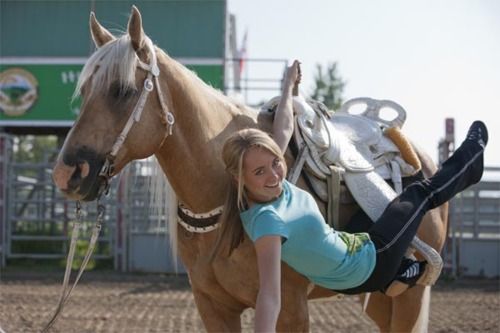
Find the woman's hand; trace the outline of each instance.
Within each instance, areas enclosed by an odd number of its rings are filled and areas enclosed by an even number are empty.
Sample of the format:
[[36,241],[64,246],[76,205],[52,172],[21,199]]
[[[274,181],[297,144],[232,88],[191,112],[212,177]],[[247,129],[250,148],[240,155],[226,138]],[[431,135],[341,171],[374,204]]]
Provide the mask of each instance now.
[[286,86],[293,87],[292,95],[297,97],[298,93],[298,87],[302,77],[300,65],[300,63],[298,60],[294,60],[294,61],[290,67],[289,66],[285,75],[285,81],[284,85]]

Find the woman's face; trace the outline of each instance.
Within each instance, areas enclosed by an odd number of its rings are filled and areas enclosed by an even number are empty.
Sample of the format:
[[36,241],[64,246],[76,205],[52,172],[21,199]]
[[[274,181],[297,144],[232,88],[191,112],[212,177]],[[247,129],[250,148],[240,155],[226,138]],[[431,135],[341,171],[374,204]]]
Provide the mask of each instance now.
[[273,154],[265,148],[257,147],[251,147],[245,154],[243,160],[242,178],[246,189],[248,198],[252,202],[267,202],[273,200],[279,196],[282,191],[283,181],[285,174],[285,168],[281,159]]

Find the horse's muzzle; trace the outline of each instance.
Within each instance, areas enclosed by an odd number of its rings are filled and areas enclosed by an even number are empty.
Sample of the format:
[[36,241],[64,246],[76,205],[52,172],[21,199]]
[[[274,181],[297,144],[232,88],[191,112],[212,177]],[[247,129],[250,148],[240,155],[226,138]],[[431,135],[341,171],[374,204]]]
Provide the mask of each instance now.
[[55,183],[59,190],[65,194],[68,198],[76,200],[91,201],[96,199],[100,191],[106,180],[98,175],[104,163],[104,157],[88,149],[81,148],[72,152],[62,152],[53,170],[52,176]]

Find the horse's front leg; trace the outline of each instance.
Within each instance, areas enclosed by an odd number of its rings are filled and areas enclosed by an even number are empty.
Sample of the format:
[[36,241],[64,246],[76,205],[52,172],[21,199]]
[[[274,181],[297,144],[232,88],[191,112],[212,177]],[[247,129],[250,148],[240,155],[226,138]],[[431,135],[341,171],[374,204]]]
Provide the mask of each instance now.
[[[379,292],[374,292],[369,295],[369,299],[366,311],[367,315],[373,320],[378,327],[381,332],[391,332],[392,308],[392,298],[385,295]],[[368,294],[364,294],[360,296],[361,306],[363,306],[365,298]]]
[[278,332],[309,332],[309,319],[307,299],[306,297],[295,297],[288,297],[287,304],[282,304],[282,306],[278,320],[276,330]]
[[398,296],[393,299],[393,304],[391,326],[391,331],[396,332],[403,332],[424,333],[428,331],[430,307],[430,295],[431,287],[418,285]]
[[193,287],[192,291],[197,308],[205,328],[207,332],[241,332],[241,321],[240,317],[243,309],[237,307],[233,308],[214,299],[214,298],[202,291]]
[[236,332],[241,331],[240,315],[247,306],[243,304],[232,295],[225,290],[217,279],[213,268],[208,259],[208,255],[211,250],[211,245],[214,241],[209,234],[186,234],[182,227],[179,227],[179,252],[188,273],[192,291],[196,306],[207,332]]
[[281,307],[276,330],[279,332],[309,332],[309,318],[307,298],[307,290],[309,283],[309,281],[297,273],[284,263],[282,266],[282,286]]
[[[420,333],[427,332],[428,327],[430,299],[430,287],[419,286],[417,285],[399,296],[392,298],[385,295],[379,292],[372,293],[368,304],[367,313],[371,319],[375,322],[381,332],[407,332]],[[361,298],[361,304],[363,304],[364,294]]]

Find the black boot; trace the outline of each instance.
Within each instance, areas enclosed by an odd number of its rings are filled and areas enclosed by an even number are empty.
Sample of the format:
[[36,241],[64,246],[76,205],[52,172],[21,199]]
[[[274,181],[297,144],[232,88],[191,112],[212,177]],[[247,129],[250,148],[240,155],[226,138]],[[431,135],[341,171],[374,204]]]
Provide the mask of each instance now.
[[466,138],[451,156],[443,163],[441,167],[434,176],[421,182],[421,186],[431,195],[429,196],[430,204],[429,209],[439,206],[470,186],[479,182],[482,177],[484,169],[484,150],[488,140],[488,132],[484,123],[480,121],[475,121],[470,127]]
[[424,275],[427,264],[428,263],[424,261],[420,262],[408,258],[404,258],[394,280],[382,291],[388,296],[393,297],[399,295],[408,289],[414,286],[418,283],[420,278]]
[[487,129],[485,125],[482,121],[474,121],[470,127],[466,137],[466,140],[477,142],[484,149],[488,141],[488,133]]

